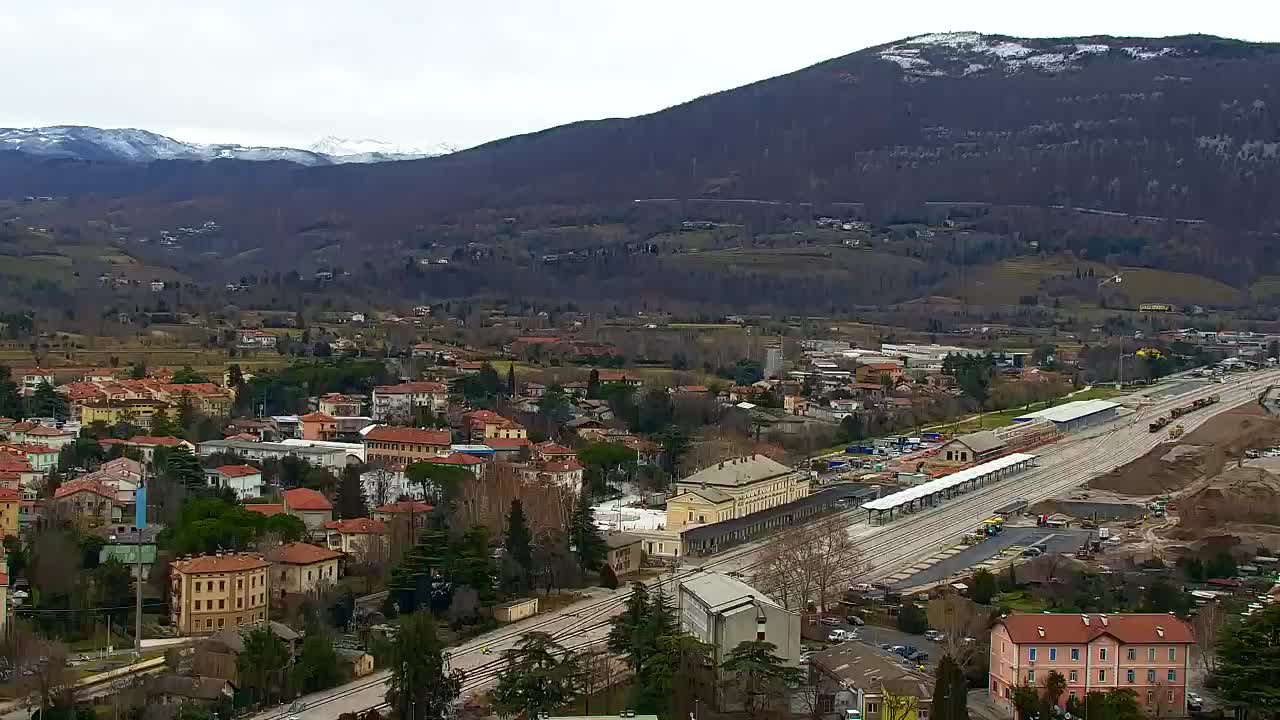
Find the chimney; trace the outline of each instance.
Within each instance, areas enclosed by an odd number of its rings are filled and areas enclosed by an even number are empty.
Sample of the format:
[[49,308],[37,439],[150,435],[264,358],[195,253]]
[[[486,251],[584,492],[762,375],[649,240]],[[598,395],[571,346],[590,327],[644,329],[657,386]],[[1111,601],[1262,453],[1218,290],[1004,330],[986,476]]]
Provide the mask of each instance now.
[[1037,629],[1038,633],[1041,638],[1044,638],[1046,633],[1045,632],[1045,628],[1042,626],[1038,626]]
[[1090,626],[1090,617],[1086,614],[1082,614],[1081,617],[1083,623],[1086,627]]
[[1108,625],[1108,619],[1106,615],[1105,614],[1101,614],[1100,616],[1100,620],[1103,627],[1107,627]]
[[1162,639],[1165,635],[1165,628],[1162,626],[1157,626],[1156,629],[1157,635]]

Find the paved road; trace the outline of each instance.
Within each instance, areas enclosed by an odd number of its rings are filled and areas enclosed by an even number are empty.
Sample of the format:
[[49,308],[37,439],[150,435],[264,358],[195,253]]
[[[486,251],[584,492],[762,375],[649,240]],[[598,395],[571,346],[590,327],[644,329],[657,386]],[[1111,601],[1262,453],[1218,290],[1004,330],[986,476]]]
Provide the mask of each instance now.
[[896,629],[877,626],[866,625],[858,628],[859,641],[872,645],[912,646],[929,654],[929,661],[925,663],[926,667],[931,669],[942,655],[942,648],[934,642],[925,639],[923,635],[916,635],[905,633]]

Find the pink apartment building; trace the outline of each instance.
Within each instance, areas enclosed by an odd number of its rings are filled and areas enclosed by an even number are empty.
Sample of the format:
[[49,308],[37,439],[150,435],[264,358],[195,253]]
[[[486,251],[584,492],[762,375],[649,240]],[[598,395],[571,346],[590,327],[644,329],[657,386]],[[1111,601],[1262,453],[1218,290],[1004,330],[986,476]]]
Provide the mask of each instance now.
[[1139,703],[1155,716],[1186,716],[1186,686],[1193,635],[1189,624],[1169,614],[1016,614],[1003,616],[990,630],[990,665],[989,690],[992,700],[1012,708],[1012,693],[1019,684],[1042,685],[1053,670],[1066,677],[1067,687],[1059,703],[1064,706],[1069,697],[1083,698],[1087,692],[1121,688],[1134,690]]

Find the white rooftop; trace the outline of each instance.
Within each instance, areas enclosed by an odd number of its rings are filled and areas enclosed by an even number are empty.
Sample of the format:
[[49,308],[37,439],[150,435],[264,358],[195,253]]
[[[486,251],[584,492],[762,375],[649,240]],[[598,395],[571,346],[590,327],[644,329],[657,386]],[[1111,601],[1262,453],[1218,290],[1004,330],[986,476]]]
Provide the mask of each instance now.
[[1014,422],[1022,422],[1039,419],[1049,420],[1055,422],[1067,422],[1111,409],[1119,407],[1118,403],[1102,400],[1089,400],[1085,401],[1076,401],[1034,412],[1014,418]]
[[907,503],[960,485],[999,470],[1027,461],[1033,460],[1037,456],[1021,453],[1015,453],[912,487],[864,503],[861,507],[867,510],[887,510],[898,507]]

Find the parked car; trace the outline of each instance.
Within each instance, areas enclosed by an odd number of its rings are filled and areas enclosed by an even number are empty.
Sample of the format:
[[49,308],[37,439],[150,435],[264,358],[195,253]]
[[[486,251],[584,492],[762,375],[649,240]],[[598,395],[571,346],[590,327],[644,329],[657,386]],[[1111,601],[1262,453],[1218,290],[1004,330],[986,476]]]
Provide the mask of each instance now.
[[841,623],[838,617],[832,616],[825,616],[821,618],[820,622],[825,625],[832,626],[837,626]]
[[918,651],[907,656],[907,659],[918,663],[926,663],[929,659],[928,653],[923,651]]
[[945,639],[945,634],[939,631],[930,629],[923,634],[925,638],[933,642],[939,642]]
[[851,614],[846,617],[846,621],[850,624],[857,626],[861,626],[865,625],[865,621],[860,617],[856,615]]
[[856,633],[852,631],[841,629],[835,629],[828,636],[828,641],[839,643],[857,639]]
[[1038,547],[1026,547],[1022,552],[1022,556],[1032,558],[1038,557],[1043,554],[1043,550]]

